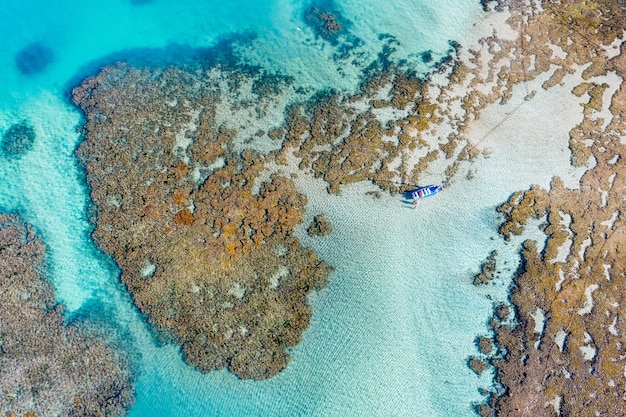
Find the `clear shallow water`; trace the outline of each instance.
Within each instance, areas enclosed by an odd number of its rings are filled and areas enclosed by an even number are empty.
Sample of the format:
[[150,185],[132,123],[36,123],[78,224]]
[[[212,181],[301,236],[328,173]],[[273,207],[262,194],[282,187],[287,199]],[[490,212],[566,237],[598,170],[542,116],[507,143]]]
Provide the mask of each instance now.
[[[234,49],[241,60],[295,77],[296,82],[312,90],[331,87],[352,91],[361,79],[363,67],[375,60],[384,42],[378,35],[390,34],[400,42],[391,59],[408,59],[419,72],[428,69],[419,54],[432,49],[435,61],[447,53],[450,39],[463,42],[463,35],[480,15],[479,3],[457,0],[437,1],[337,1],[345,18],[351,22],[350,33],[362,46],[351,49],[348,57],[332,62],[337,51],[314,35],[301,19],[306,4],[293,1],[153,1],[138,5],[128,1],[93,2],[63,1],[52,6],[48,2],[5,0],[0,17],[9,24],[0,27],[0,72],[0,133],[24,118],[34,127],[38,137],[33,150],[17,161],[0,156],[0,210],[20,213],[41,232],[49,251],[50,276],[70,315],[99,304],[112,313],[106,319],[131,335],[131,347],[141,356],[138,363],[137,402],[130,416],[182,415],[229,416],[392,416],[470,416],[472,402],[481,400],[476,388],[489,385],[488,375],[479,380],[466,366],[466,358],[474,352],[474,336],[483,332],[492,305],[485,292],[470,286],[471,277],[493,246],[503,246],[494,238],[497,221],[493,208],[513,191],[534,182],[547,182],[547,173],[526,171],[522,163],[514,175],[503,176],[511,162],[493,155],[471,184],[493,190],[486,195],[467,194],[468,186],[461,180],[436,200],[425,202],[417,212],[408,209],[395,198],[369,199],[359,185],[347,188],[341,197],[327,196],[316,182],[299,184],[310,197],[309,216],[324,211],[333,223],[335,232],[326,239],[301,238],[336,268],[327,289],[312,297],[313,319],[286,372],[265,382],[241,381],[224,371],[203,375],[184,365],[175,346],[157,346],[117,279],[118,269],[91,243],[86,215],[88,191],[72,153],[80,139],[75,129],[80,123],[80,113],[67,102],[69,88],[104,64],[123,58],[155,63],[188,58],[196,48],[207,48],[233,33],[254,33]],[[51,64],[37,75],[25,76],[15,68],[14,54],[36,41],[53,51]],[[550,164],[564,155],[543,153],[539,155]],[[503,296],[504,288],[490,290]],[[503,179],[494,186],[493,177]]]

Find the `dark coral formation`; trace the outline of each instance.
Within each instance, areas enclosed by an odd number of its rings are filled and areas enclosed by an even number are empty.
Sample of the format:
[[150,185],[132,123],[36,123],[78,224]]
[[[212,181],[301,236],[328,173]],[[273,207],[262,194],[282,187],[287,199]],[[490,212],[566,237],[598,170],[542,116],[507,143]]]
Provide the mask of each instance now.
[[315,216],[312,223],[307,230],[307,233],[311,236],[325,236],[329,235],[332,231],[332,224],[326,218],[323,214]]
[[497,270],[497,265],[496,261],[498,253],[495,249],[488,256],[485,262],[482,264],[480,273],[474,276],[473,281],[473,285],[484,285],[489,283],[493,281],[496,276]]
[[[549,191],[536,187],[515,193],[500,209],[506,219],[499,230],[506,238],[523,233],[529,218],[546,219],[546,244],[539,248],[532,240],[524,243],[521,268],[514,282],[510,299],[515,311],[515,323],[509,321],[510,309],[505,305],[500,305],[492,322],[497,350],[492,360],[501,389],[476,410],[482,415],[515,416],[574,416],[623,415],[626,360],[624,354],[626,328],[621,313],[626,296],[624,281],[626,277],[626,229],[623,218],[626,198],[626,132],[625,43],[615,58],[608,59],[605,46],[621,38],[626,27],[626,7],[618,1],[579,1],[541,1],[541,7],[524,5],[520,2],[509,2],[510,24],[521,36],[515,42],[495,38],[486,40],[495,59],[508,57],[510,64],[500,71],[502,98],[507,101],[514,85],[544,73],[549,75],[542,88],[547,89],[559,84],[580,65],[584,66],[583,79],[571,92],[576,97],[589,97],[583,108],[583,120],[569,133],[573,166],[592,166],[581,179],[578,189],[567,189],[559,178],[554,178]],[[608,74],[619,76],[619,87],[612,91],[611,85],[593,78]]]
[[477,343],[479,350],[480,354],[488,355],[492,353],[494,345],[492,339],[488,337],[481,337],[477,339]]
[[62,315],[62,306],[55,305],[53,288],[42,274],[42,264],[45,254],[45,247],[31,229],[13,216],[0,214],[0,411],[1,415],[62,416],[122,416],[134,402],[133,385],[129,365],[121,353],[112,349],[100,339],[86,334],[75,326],[65,324]]
[[420,57],[423,63],[429,63],[433,61],[433,52],[429,50],[430,51],[426,51],[420,54]]
[[23,121],[13,125],[4,133],[0,142],[0,149],[7,157],[14,158],[20,157],[25,153],[32,149],[36,138],[35,130],[27,123]]
[[241,378],[265,379],[274,375],[286,367],[290,357],[285,349],[299,343],[302,331],[308,327],[310,312],[305,296],[324,285],[330,269],[312,251],[301,246],[293,234],[293,227],[302,221],[306,197],[298,192],[291,180],[277,174],[261,179],[265,165],[263,156],[249,151],[233,152],[234,132],[215,122],[221,96],[205,73],[172,69],[161,71],[140,70],[120,66],[107,68],[74,90],[72,99],[85,111],[87,135],[76,153],[86,168],[94,202],[98,208],[97,223],[93,236],[103,250],[112,255],[122,270],[121,278],[131,293],[136,304],[158,331],[181,346],[186,361],[204,372],[227,367]]
[[326,40],[336,43],[338,35],[345,31],[345,27],[347,23],[346,19],[341,15],[337,6],[333,0],[325,0],[321,1],[316,1],[315,4],[305,10],[304,15],[304,20],[314,31],[317,35]]
[[33,76],[45,70],[54,60],[54,54],[52,50],[42,42],[35,42],[28,45],[19,51],[15,56],[15,64],[21,73],[28,76]]
[[470,358],[468,361],[468,365],[477,375],[481,375],[484,371],[488,369],[489,367],[488,363],[483,360],[479,358]]

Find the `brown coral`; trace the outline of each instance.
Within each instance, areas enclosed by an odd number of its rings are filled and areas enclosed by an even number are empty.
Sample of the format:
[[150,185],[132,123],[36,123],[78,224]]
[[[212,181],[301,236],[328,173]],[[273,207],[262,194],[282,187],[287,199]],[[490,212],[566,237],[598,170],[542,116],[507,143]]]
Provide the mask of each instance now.
[[481,272],[474,276],[473,283],[475,285],[484,285],[493,281],[496,275],[497,268],[496,264],[496,260],[498,253],[494,249],[489,255],[486,260],[483,264],[481,268]]
[[[576,64],[587,64],[584,79],[614,70],[621,78],[621,86],[611,98],[611,120],[598,119],[609,86],[591,81],[580,83],[571,93],[580,96],[587,94],[589,98],[583,109],[584,120],[569,133],[573,165],[586,165],[591,157],[596,164],[582,178],[577,189],[566,189],[559,178],[553,179],[550,190],[535,188],[515,194],[498,209],[507,217],[499,231],[506,237],[523,233],[528,219],[546,217],[546,245],[540,249],[531,241],[525,242],[522,254],[523,260],[519,275],[515,279],[510,299],[516,310],[516,324],[512,326],[505,321],[509,314],[499,311],[494,324],[497,345],[504,356],[491,359],[505,392],[491,399],[498,416],[573,415],[577,416],[622,415],[624,411],[623,395],[625,362],[622,352],[625,340],[620,307],[626,301],[624,292],[626,232],[623,221],[626,169],[624,162],[626,151],[622,139],[625,135],[623,90],[624,70],[617,62],[623,59],[624,45],[619,56],[607,62],[602,44],[609,44],[624,31],[624,7],[612,1],[592,1],[542,2],[543,10],[513,9],[511,21],[524,33],[533,38],[518,54],[520,60],[527,53],[537,54],[545,44],[557,45],[568,55],[557,62],[560,67],[543,87],[550,88]],[[535,323],[529,319],[538,313],[545,317],[541,333],[537,333]],[[549,61],[556,62],[549,54],[543,54]]]
[[89,335],[74,325],[66,325],[62,316],[63,306],[55,305],[53,288],[43,275],[42,270],[45,248],[32,229],[13,216],[0,214],[0,320],[1,324],[0,341],[0,411],[1,415],[80,416],[123,416],[134,402],[132,379],[128,362],[123,355],[105,344],[101,339]]
[[73,99],[85,111],[87,136],[76,153],[86,168],[94,202],[98,208],[97,226],[93,234],[97,243],[114,258],[122,270],[121,278],[130,291],[137,306],[160,332],[181,346],[186,361],[204,372],[227,367],[242,378],[262,379],[271,377],[286,367],[289,357],[286,348],[297,344],[308,325],[310,310],[305,298],[308,293],[323,286],[330,269],[312,251],[302,247],[292,233],[294,226],[302,221],[306,199],[289,179],[276,174],[265,180],[258,179],[264,170],[264,157],[247,150],[240,154],[229,152],[236,132],[216,124],[214,115],[221,98],[204,73],[171,69],[153,72],[119,66],[107,68],[74,90]]
[[326,218],[323,214],[315,216],[312,223],[307,230],[307,233],[311,236],[325,236],[329,235],[332,231],[332,225]]

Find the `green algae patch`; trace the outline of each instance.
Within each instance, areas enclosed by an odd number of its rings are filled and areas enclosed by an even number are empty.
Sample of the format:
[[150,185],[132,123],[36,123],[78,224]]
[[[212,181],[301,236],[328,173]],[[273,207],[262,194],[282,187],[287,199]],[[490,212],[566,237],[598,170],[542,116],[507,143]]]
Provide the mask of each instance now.
[[123,352],[113,349],[108,343],[73,324],[65,325],[63,317],[63,306],[55,304],[54,290],[42,273],[45,255],[45,247],[32,229],[14,216],[0,213],[0,415],[55,416],[123,416],[134,403],[133,382],[130,365]]
[[265,165],[263,156],[251,151],[233,152],[233,139],[238,132],[217,123],[215,115],[223,104],[223,95],[206,73],[172,69],[157,71],[135,69],[123,66],[105,68],[73,91],[73,101],[84,110],[87,119],[85,139],[76,153],[86,170],[92,198],[97,208],[97,224],[92,236],[101,248],[115,259],[122,271],[121,278],[131,294],[135,303],[159,335],[180,345],[186,362],[203,372],[227,368],[241,378],[266,379],[285,369],[290,360],[286,349],[299,344],[302,332],[308,327],[311,310],[305,296],[324,286],[330,269],[314,252],[301,246],[293,231],[303,218],[307,198],[299,193],[291,180],[278,174],[262,177]]

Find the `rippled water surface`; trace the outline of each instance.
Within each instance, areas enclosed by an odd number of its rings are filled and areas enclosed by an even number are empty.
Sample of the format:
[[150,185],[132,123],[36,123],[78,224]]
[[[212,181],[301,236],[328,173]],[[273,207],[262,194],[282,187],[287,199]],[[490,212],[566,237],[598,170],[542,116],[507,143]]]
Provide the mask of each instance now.
[[[137,65],[165,65],[223,58],[238,64],[258,65],[271,73],[289,75],[309,94],[329,88],[353,92],[371,68],[390,60],[424,74],[449,53],[451,40],[463,43],[464,35],[482,17],[479,2],[462,0],[422,1],[339,0],[314,2],[257,0],[217,1],[125,0],[108,2],[5,0],[0,15],[4,24],[0,26],[0,134],[22,120],[32,126],[37,136],[32,149],[17,159],[0,154],[0,210],[19,213],[40,231],[49,251],[49,272],[59,300],[68,306],[68,315],[89,314],[115,324],[137,355],[137,400],[130,416],[312,416],[471,416],[473,403],[481,400],[477,387],[490,385],[488,374],[479,379],[466,365],[467,358],[475,352],[474,336],[485,332],[492,301],[471,285],[471,277],[492,248],[485,243],[495,236],[497,219],[493,208],[513,191],[533,180],[520,174],[493,184],[508,162],[492,157],[471,184],[488,191],[469,194],[463,180],[436,199],[424,203],[418,212],[410,211],[395,197],[385,196],[379,201],[365,195],[367,185],[348,186],[340,197],[326,195],[323,184],[301,182],[297,185],[309,195],[308,218],[323,210],[335,228],[329,238],[313,240],[301,232],[301,239],[335,268],[327,288],[310,299],[314,311],[310,328],[292,354],[292,362],[286,371],[269,381],[242,381],[225,371],[203,375],[183,363],[175,346],[157,344],[119,281],[116,265],[92,243],[87,218],[88,189],[73,153],[80,140],[81,113],[69,103],[69,91],[85,77],[116,61],[129,61]],[[337,40],[329,40],[317,35],[304,19],[306,8],[331,7],[344,21],[346,30]]]

